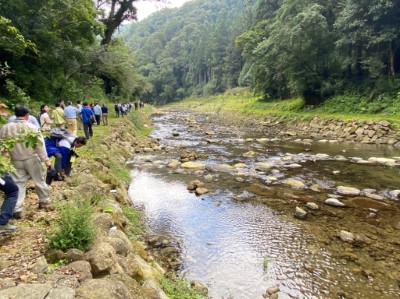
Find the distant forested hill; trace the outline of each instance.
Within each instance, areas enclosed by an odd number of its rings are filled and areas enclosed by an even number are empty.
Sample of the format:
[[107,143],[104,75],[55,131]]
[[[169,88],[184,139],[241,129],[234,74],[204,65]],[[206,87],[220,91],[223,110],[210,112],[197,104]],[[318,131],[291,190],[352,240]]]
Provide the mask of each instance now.
[[220,92],[238,85],[238,81],[243,62],[239,48],[235,47],[235,38],[246,29],[246,23],[243,18],[244,4],[242,0],[203,0],[188,2],[179,9],[167,9],[157,13],[141,22],[132,25],[124,30],[121,34],[126,42],[137,54],[137,59],[140,65],[142,73],[147,76],[154,89],[147,94],[147,101],[157,100],[167,102],[180,99],[192,94],[210,94]]
[[308,104],[318,104],[328,98],[345,94],[356,95],[374,106],[378,112],[386,105],[385,98],[399,98],[400,82],[398,78],[400,73],[400,4],[398,0],[363,1],[351,0],[211,0],[190,1],[179,9],[161,11],[143,21],[126,28],[121,35],[136,53],[142,74],[147,77],[152,86],[146,94],[147,101],[166,102],[180,99],[193,94],[209,94],[218,93],[235,86],[248,86],[268,100],[283,99],[301,95]]

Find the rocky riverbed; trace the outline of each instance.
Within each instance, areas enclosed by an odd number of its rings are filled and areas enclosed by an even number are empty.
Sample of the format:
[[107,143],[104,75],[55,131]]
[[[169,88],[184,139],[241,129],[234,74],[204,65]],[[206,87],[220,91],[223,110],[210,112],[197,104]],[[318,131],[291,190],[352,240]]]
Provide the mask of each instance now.
[[[169,111],[155,117],[156,129],[152,136],[160,140],[161,153],[146,152],[129,163],[139,170],[132,184],[157,190],[148,197],[137,188],[131,195],[138,204],[149,210],[149,220],[155,230],[161,230],[172,236],[180,248],[182,262],[179,269],[209,286],[212,298],[260,298],[264,297],[335,298],[396,298],[400,292],[400,243],[399,239],[400,213],[400,153],[391,141],[385,145],[367,144],[366,139],[351,140],[317,137],[311,132],[306,137],[303,130],[279,132],[274,125],[261,125],[250,127],[236,120],[220,119],[208,116]],[[225,267],[230,274],[216,268],[215,273],[208,273],[203,267],[214,269],[213,258],[207,259],[207,254],[187,256],[198,244],[207,244],[199,250],[211,251],[220,260],[226,260]],[[219,230],[211,222],[220,222],[220,227],[228,226],[221,234],[231,240],[214,242],[212,233],[202,235],[204,230]],[[221,220],[228,209],[241,211],[231,220],[242,230],[242,234],[234,234],[235,229]],[[264,242],[252,241],[252,249],[247,252],[229,244],[237,242],[246,247],[250,244],[244,240],[248,234],[255,234],[250,240],[258,239]],[[247,257],[246,270],[239,268],[241,257],[250,253],[259,256],[250,268],[252,257]],[[337,129],[337,133],[347,131],[358,136],[362,130]],[[160,217],[165,222],[172,222],[166,227],[158,222]],[[163,195],[163,200],[152,199],[159,193]],[[197,239],[184,235],[197,234]],[[240,285],[245,280],[250,287]],[[168,193],[170,188],[174,190],[169,198]],[[230,265],[232,259],[236,260],[236,265]],[[193,216],[187,220],[187,213]],[[198,226],[204,227],[200,233]],[[242,276],[252,276],[248,280]],[[236,270],[238,277],[232,274]],[[187,227],[180,227],[187,222]]]

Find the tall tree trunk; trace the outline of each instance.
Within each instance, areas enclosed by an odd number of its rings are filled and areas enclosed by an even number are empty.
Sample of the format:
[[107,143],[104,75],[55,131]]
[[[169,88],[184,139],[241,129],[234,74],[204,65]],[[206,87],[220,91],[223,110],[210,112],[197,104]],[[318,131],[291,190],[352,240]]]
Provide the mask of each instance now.
[[395,78],[394,62],[395,52],[394,45],[394,41],[391,41],[389,45],[389,80],[394,80]]

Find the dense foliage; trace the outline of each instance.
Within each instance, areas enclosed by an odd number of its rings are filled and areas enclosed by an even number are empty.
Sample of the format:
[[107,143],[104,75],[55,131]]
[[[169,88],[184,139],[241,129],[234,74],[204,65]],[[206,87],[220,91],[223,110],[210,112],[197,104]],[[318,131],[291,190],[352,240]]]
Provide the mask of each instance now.
[[400,72],[400,4],[398,0],[365,1],[343,0],[195,0],[187,3],[179,9],[162,11],[141,22],[127,27],[121,34],[138,56],[142,74],[148,78],[153,87],[146,95],[147,101],[168,102],[191,95],[219,93],[235,86],[248,86],[268,100],[274,100],[302,96],[308,105],[317,104],[330,97],[350,94],[363,97],[368,105],[381,98],[396,98],[400,85],[397,78]]
[[106,45],[101,45],[101,40],[105,38],[108,27],[107,18],[100,18],[101,11],[96,9],[95,4],[92,0],[56,0],[52,1],[40,0],[0,0],[0,99],[11,106],[20,103],[44,102],[53,103],[61,99],[77,101],[86,99],[90,100],[108,97],[112,99],[121,97],[125,101],[136,97],[142,93],[146,85],[136,66],[136,61],[130,50],[119,40],[108,40]]
[[163,103],[183,98],[192,94],[213,94],[236,86],[241,68],[242,60],[239,49],[233,44],[238,33],[243,31],[243,24],[239,22],[244,8],[243,0],[207,0],[188,2],[179,9],[169,9],[163,10],[146,19],[127,28],[121,34],[127,43],[137,54],[142,74],[147,77],[152,87],[145,95],[145,101]]

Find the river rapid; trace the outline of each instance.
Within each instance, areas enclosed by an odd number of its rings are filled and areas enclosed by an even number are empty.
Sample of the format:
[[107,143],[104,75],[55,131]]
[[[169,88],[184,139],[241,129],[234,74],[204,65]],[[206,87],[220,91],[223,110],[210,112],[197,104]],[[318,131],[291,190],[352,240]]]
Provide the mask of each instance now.
[[169,110],[154,115],[153,121],[155,128],[151,136],[159,140],[162,150],[136,155],[130,164],[134,166],[129,193],[134,205],[144,211],[150,234],[164,236],[178,251],[177,271],[187,279],[198,281],[207,287],[209,298],[255,299],[265,298],[400,298],[400,199],[400,152],[391,147],[350,143],[321,142],[307,138],[270,136],[261,126],[234,126],[212,116]]

